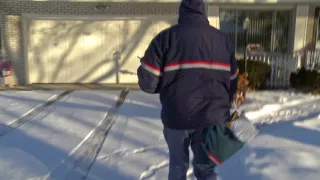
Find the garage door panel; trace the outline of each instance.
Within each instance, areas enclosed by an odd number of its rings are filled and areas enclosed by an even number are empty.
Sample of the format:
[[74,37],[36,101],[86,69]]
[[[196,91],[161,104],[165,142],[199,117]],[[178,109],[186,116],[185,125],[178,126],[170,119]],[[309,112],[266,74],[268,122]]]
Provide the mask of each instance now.
[[115,68],[114,53],[119,50],[119,32],[120,30],[119,21],[115,21],[111,21],[107,21],[99,22],[100,26],[99,30],[94,37],[87,39],[86,46],[94,47],[91,51],[86,57],[86,73],[91,75],[86,78],[85,83],[95,82],[96,83],[115,83],[117,74],[114,70]]
[[125,20],[59,20],[55,19],[47,20],[29,20],[27,25],[29,26],[28,33],[29,38],[27,42],[28,48],[27,52],[29,72],[29,82],[32,83],[126,83],[138,83],[136,72],[140,62],[137,56],[142,56],[152,39],[162,30],[174,24],[177,20],[152,20],[150,17],[145,19]]
[[[103,32],[102,24],[106,21],[84,21],[42,20],[32,20],[29,24],[29,32],[32,31],[37,33],[29,33],[30,37],[28,41],[29,80],[30,83],[88,83],[97,82],[101,83],[106,82],[115,83],[114,73],[104,78],[105,70],[110,71],[112,67],[106,61],[106,59],[110,60],[112,48],[117,49],[119,48],[119,41],[114,40],[114,39],[119,31],[119,21],[112,21],[111,26],[114,27],[107,30],[110,37],[106,38],[105,29]],[[48,42],[46,47],[38,43],[41,41]],[[39,66],[39,64],[46,64],[40,69],[34,68],[35,66]],[[44,25],[47,30],[44,34],[43,29]],[[107,46],[101,44],[108,42]],[[40,63],[35,61],[39,58]],[[44,71],[46,75],[42,75]]]
[[122,28],[121,26],[122,31],[120,37],[121,35],[122,40],[121,41],[121,54],[119,66],[119,80],[121,83],[125,83],[128,76],[130,77],[134,77],[136,73],[132,67],[130,67],[130,65],[134,59],[137,59],[137,55],[136,51],[139,47],[139,44],[141,40],[148,28],[149,28],[147,23],[143,22],[140,20],[126,20],[121,23]]
[[29,38],[28,36],[29,41],[28,46],[32,53],[28,53],[28,57],[29,61],[28,66],[31,71],[30,75],[30,79],[33,81],[37,82],[39,81],[48,82],[48,75],[45,69],[45,67],[47,64],[47,57],[46,55],[49,44],[48,37],[46,37],[47,32],[48,34],[47,22],[45,21],[38,21],[30,23],[29,28]]
[[123,47],[128,47],[123,49],[121,56],[121,63],[119,75],[120,77],[120,83],[138,83],[138,78],[136,73],[137,69],[140,64],[140,59],[137,57],[142,57],[149,45],[152,40],[158,33],[176,23],[176,19],[162,20],[157,20],[150,19],[146,20],[129,20],[124,23],[128,23],[131,30],[123,34],[123,37],[128,37],[123,39]]
[[[84,42],[86,34],[87,24],[84,22],[80,22],[75,24],[71,31],[69,31],[69,38],[67,42],[67,46],[66,50],[63,55],[62,58],[65,62],[65,69],[67,69],[68,73],[68,77],[67,79],[68,83],[81,83],[81,77],[84,72],[83,70],[84,68],[84,61],[86,54],[91,49],[86,49],[84,45]],[[60,76],[62,81],[63,76]]]
[[48,24],[50,24],[50,35],[52,39],[50,42],[50,50],[48,59],[48,63],[51,66],[47,69],[50,77],[49,82],[54,83],[69,83],[70,77],[72,77],[72,66],[73,66],[71,58],[74,49],[78,49],[79,45],[78,41],[82,42],[81,38],[82,38],[79,34],[81,27],[80,25],[81,21],[64,21],[48,20]]
[[67,39],[63,39],[55,40],[57,39],[50,41],[50,50],[48,53],[48,67],[46,67],[46,70],[49,75],[49,82],[54,83],[68,83],[68,75],[69,77],[68,69],[66,68],[68,63],[66,58],[64,58],[64,54],[66,53],[66,49],[68,48],[69,44]]
[[175,18],[169,18],[171,19],[158,20],[157,22],[158,28],[158,32],[160,32],[171,27],[173,25],[177,23],[177,19]]

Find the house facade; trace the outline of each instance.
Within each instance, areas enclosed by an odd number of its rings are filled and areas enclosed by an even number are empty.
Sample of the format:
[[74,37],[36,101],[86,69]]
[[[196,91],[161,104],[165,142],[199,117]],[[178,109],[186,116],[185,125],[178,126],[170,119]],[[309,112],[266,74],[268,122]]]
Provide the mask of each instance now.
[[[44,1],[24,0],[0,0],[0,22],[1,52],[3,59],[11,62],[13,74],[5,78],[3,83],[11,85],[22,85],[36,83],[105,83],[118,84],[137,83],[136,70],[139,64],[139,60],[153,37],[162,30],[169,27],[177,22],[177,14],[180,0],[137,0],[133,1],[129,0],[48,0]],[[233,41],[239,56],[243,53],[247,43],[252,44],[258,44],[264,52],[288,54],[309,49],[320,48],[319,12],[320,0],[206,0],[206,9],[210,24],[227,33]],[[249,20],[250,24],[245,36],[243,25],[245,20]]]

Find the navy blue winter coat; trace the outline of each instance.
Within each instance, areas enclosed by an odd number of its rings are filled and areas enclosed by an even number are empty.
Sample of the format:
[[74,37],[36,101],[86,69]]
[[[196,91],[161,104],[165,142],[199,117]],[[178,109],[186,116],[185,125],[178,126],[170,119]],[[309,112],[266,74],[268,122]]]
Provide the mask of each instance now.
[[163,123],[165,127],[173,129],[193,129],[210,126],[222,123],[230,117],[230,112],[231,102],[237,87],[237,68],[234,50],[231,40],[223,33],[210,25],[205,13],[203,0],[183,0],[180,6],[178,24],[171,27],[159,33],[151,42],[144,55],[141,59],[141,64],[137,71],[140,88],[145,92],[154,94],[159,93],[162,106],[161,117]]

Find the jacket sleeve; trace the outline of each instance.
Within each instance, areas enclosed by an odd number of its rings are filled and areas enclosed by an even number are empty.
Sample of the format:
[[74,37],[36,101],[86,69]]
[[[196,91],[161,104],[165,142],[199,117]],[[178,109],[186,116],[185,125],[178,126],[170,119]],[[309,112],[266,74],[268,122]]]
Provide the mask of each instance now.
[[230,67],[231,71],[230,82],[230,90],[229,94],[230,102],[232,102],[238,86],[238,68],[235,56],[235,52],[234,48],[232,44],[232,42],[228,37],[227,44],[230,54]]
[[154,94],[159,92],[160,83],[162,74],[163,64],[163,53],[160,45],[159,36],[158,36],[153,39],[145,52],[144,56],[140,59],[140,65],[137,71],[138,77],[138,83],[141,90],[147,93]]

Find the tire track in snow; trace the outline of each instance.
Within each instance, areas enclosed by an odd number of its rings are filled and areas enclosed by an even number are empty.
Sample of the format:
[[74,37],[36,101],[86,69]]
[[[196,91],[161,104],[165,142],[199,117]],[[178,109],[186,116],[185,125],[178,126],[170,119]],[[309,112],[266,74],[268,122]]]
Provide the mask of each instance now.
[[89,172],[99,153],[105,139],[109,131],[116,120],[117,117],[114,115],[119,107],[121,106],[125,99],[125,98],[129,92],[129,89],[125,89],[121,91],[121,92],[116,103],[111,107],[110,111],[106,113],[104,117],[95,128],[71,151],[66,159],[65,159],[49,173],[42,177],[35,178],[41,180],[55,179],[82,180],[86,179]]
[[[0,138],[13,130],[30,121],[31,121],[50,106],[63,98],[69,94],[73,92],[73,90],[67,90],[58,95],[56,94],[52,96],[46,101],[38,105],[32,109],[25,113],[20,117],[6,124],[5,128],[2,128],[0,134]],[[47,115],[50,113],[46,113],[42,119]]]
[[101,121],[95,130],[93,130],[83,144],[78,147],[77,150],[74,155],[77,158],[74,163],[71,169],[68,173],[65,179],[72,180],[77,179],[85,179],[100,150],[103,143],[109,131],[116,120],[116,117],[111,114],[112,113],[107,113],[105,118]]

